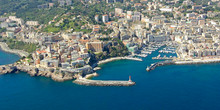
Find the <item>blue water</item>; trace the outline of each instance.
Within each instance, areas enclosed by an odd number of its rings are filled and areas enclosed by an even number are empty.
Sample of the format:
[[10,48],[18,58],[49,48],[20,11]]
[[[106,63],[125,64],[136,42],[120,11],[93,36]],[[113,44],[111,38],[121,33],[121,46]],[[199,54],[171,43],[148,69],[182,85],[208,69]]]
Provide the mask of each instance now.
[[6,64],[10,64],[16,62],[19,58],[19,56],[14,54],[4,52],[0,50],[0,65]]
[[[133,80],[137,83],[135,86],[129,87],[105,87],[81,86],[74,84],[70,81],[61,83],[55,82],[49,78],[39,77],[31,77],[25,73],[0,75],[0,110],[9,110],[13,109],[20,110],[62,110],[220,110],[220,64],[194,65],[172,65],[159,67],[149,73],[145,71],[146,66],[155,61],[147,57],[143,62],[131,61],[126,60],[113,62],[102,65],[102,69],[97,72],[101,75],[93,79],[120,80],[128,80],[128,76],[131,75]],[[4,58],[6,64],[10,58],[17,61],[17,57],[13,57]],[[6,54],[0,51],[0,55]],[[151,56],[155,56],[158,54],[154,54]]]

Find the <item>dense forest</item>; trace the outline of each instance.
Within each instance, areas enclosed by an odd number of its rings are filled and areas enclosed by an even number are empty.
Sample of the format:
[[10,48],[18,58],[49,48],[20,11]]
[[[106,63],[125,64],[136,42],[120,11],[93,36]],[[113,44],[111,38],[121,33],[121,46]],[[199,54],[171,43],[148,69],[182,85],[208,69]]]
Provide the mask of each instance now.
[[55,8],[45,9],[38,9],[38,7],[36,6],[41,5],[47,3],[52,2],[52,0],[0,0],[0,15],[4,15],[5,13],[14,14],[18,17],[24,19],[25,21],[30,20],[36,20],[43,24],[48,22],[53,19],[52,18],[58,14],[60,14],[64,13],[64,9],[53,7]]
[[[86,19],[83,20],[87,21],[93,24],[97,24],[97,22],[95,22],[94,17],[97,14],[101,15],[103,14],[107,14],[114,11],[114,7],[119,7],[125,10],[134,10],[134,9],[130,3],[127,7],[122,3],[115,3],[114,6],[106,3],[105,1],[101,1],[100,3],[87,5],[83,4],[80,0],[73,0],[73,6],[59,7],[58,6],[57,0],[0,0],[0,16],[5,14],[6,12],[7,14],[8,15],[15,14],[16,16],[21,18],[25,20],[25,21],[30,20],[35,20],[39,21],[40,24],[45,24],[49,22],[51,20],[57,15],[62,15],[68,12],[74,14],[72,15],[78,16],[76,15],[86,16]],[[51,3],[51,2],[55,3],[53,8],[44,9],[40,9],[36,6],[41,5],[47,3]],[[62,30],[63,26],[61,26],[62,28],[55,27],[51,24],[46,30],[50,32],[55,32],[61,30]],[[211,0],[191,0],[198,5],[207,5],[207,3]],[[184,0],[180,0],[178,4],[175,4],[176,7],[180,6]],[[68,25],[65,25],[64,28],[68,27]],[[76,28],[75,28],[76,31],[80,29]],[[137,2],[141,2],[139,1],[134,1]],[[85,24],[83,23],[82,23],[80,24]]]

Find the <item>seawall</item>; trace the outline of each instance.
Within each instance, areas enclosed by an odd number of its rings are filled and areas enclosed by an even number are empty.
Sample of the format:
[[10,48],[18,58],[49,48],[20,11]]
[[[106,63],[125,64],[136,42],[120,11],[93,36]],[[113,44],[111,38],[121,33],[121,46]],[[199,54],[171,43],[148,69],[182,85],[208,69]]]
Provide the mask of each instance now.
[[220,61],[220,59],[217,59],[213,60],[200,60],[186,61],[175,61],[174,63],[178,65],[185,64],[201,64],[214,63],[219,63]]
[[30,54],[29,53],[22,50],[12,49],[10,49],[6,43],[2,42],[0,42],[0,47],[3,51],[16,54],[20,56],[21,57],[26,57]]

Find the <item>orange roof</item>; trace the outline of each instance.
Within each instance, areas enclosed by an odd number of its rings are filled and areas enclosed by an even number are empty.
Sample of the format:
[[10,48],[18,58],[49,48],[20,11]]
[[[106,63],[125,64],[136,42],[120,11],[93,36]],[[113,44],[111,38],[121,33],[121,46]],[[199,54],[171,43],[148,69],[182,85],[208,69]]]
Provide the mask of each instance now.
[[94,32],[99,31],[99,29],[95,29],[92,31],[96,31]]
[[77,60],[82,60],[82,58],[77,58]]
[[85,40],[81,39],[78,41],[82,44],[87,44],[85,43],[89,42],[89,40]]
[[41,51],[37,51],[38,54],[45,53],[47,52],[44,50]]
[[139,3],[136,3],[133,5],[137,6],[141,6],[143,4]]
[[111,25],[113,23],[111,22],[108,22],[104,24],[108,25]]

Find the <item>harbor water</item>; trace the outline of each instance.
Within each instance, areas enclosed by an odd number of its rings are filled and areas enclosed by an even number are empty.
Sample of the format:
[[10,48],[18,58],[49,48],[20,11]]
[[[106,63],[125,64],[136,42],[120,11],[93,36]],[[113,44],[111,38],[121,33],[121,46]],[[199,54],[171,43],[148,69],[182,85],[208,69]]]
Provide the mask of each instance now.
[[[136,82],[136,86],[126,87],[108,87],[86,86],[82,86],[74,84],[70,81],[64,82],[56,82],[48,78],[42,77],[32,77],[22,72],[17,74],[18,73],[4,75],[0,75],[0,110],[10,110],[14,109],[19,110],[72,110],[220,110],[220,64],[183,65],[171,65],[158,67],[154,70],[149,72],[145,71],[147,66],[159,60],[152,60],[151,57],[156,57],[159,53],[156,52],[143,59],[143,62],[136,61],[124,60],[116,61],[101,65],[101,70],[96,72],[100,75],[92,79],[97,80],[128,80],[130,74],[132,80]],[[0,64],[7,64],[18,60],[18,56],[0,51]]]

